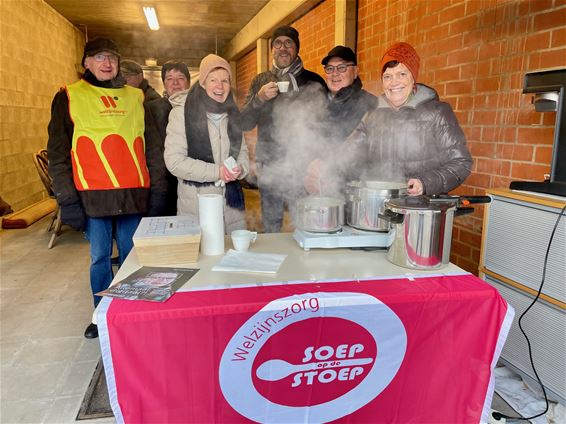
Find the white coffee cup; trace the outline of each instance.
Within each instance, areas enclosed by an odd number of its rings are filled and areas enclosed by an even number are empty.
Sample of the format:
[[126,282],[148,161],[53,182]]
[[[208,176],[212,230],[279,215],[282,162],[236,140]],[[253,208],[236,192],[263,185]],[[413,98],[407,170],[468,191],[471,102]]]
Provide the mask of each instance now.
[[251,243],[254,243],[257,237],[257,232],[254,232],[246,230],[235,230],[231,232],[231,237],[234,249],[237,251],[247,251]]
[[283,93],[288,91],[289,87],[289,81],[278,81],[277,84],[279,92]]

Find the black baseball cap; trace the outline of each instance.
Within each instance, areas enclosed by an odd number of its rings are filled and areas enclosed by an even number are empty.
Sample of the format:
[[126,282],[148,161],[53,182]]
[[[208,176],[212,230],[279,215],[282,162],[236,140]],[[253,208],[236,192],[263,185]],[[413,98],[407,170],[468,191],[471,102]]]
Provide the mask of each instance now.
[[357,65],[357,59],[356,55],[353,50],[348,47],[343,46],[339,45],[329,51],[328,55],[322,60],[321,64],[325,66],[332,57],[338,57],[347,61],[350,61]]

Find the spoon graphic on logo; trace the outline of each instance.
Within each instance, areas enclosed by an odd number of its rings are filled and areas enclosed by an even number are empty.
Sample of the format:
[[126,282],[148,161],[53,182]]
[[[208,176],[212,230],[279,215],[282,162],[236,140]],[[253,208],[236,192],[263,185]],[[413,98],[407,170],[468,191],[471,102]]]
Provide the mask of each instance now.
[[365,365],[373,362],[373,358],[357,358],[359,359],[335,360],[331,361],[315,362],[304,364],[292,364],[286,361],[278,359],[268,360],[259,366],[256,371],[256,376],[261,379],[267,381],[277,381],[297,372],[308,371],[318,369],[326,369],[350,366]]

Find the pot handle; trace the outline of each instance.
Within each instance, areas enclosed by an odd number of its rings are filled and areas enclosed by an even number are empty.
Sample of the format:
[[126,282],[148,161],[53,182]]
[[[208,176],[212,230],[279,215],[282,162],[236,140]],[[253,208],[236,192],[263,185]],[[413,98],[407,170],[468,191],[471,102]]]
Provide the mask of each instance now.
[[378,214],[379,218],[383,219],[391,223],[392,224],[399,224],[403,223],[404,219],[404,214],[396,213],[392,211],[389,209],[385,209],[383,213]]
[[461,216],[473,213],[474,209],[475,208],[469,207],[465,207],[463,208],[459,207],[455,209],[454,216]]
[[459,199],[459,204],[465,206],[466,206],[470,204],[479,204],[490,203],[491,201],[491,197],[489,196],[460,196]]

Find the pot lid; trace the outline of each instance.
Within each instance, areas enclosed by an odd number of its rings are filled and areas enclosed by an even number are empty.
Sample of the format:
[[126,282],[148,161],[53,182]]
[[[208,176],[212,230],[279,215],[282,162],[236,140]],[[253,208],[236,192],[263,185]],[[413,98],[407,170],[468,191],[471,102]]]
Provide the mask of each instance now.
[[443,197],[417,196],[407,196],[405,197],[394,198],[388,199],[385,203],[386,206],[392,208],[408,210],[439,210],[439,211],[451,209],[456,207],[459,199],[447,196]]

